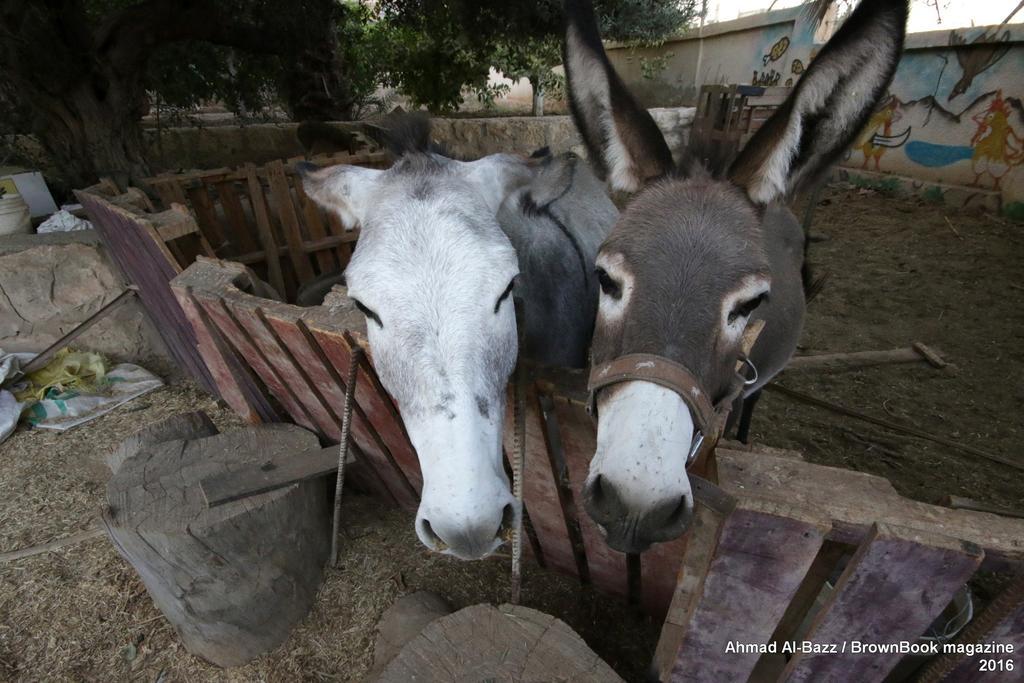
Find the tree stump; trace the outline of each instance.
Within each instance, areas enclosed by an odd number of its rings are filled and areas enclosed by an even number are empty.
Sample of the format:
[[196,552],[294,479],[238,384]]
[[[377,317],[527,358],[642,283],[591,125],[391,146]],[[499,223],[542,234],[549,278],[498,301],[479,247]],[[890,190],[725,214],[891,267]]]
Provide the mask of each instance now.
[[320,447],[316,435],[294,425],[272,424],[194,439],[181,432],[209,433],[208,421],[194,416],[170,418],[177,423],[156,425],[124,442],[116,459],[122,461],[108,485],[109,507],[102,518],[115,548],[135,568],[158,608],[176,629],[189,652],[223,668],[240,665],[280,644],[309,610],[318,589],[329,550],[329,514],[326,488],[321,480],[309,481],[208,509],[199,484],[202,478],[262,463],[267,456],[288,452],[299,454]]
[[586,645],[584,641],[562,621],[538,611],[520,606],[504,605],[498,608],[488,605],[475,605],[435,620],[425,627],[420,634],[408,643],[383,671],[377,683],[424,683],[462,681],[475,683],[484,680],[527,682],[560,681],[579,683],[611,683],[623,680]]

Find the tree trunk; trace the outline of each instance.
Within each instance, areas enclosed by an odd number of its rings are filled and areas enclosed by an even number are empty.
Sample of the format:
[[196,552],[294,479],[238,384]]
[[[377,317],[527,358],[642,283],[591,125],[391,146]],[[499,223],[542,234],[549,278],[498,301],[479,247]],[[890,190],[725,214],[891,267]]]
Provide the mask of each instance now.
[[[103,177],[110,177],[123,188],[149,175],[140,118],[144,109],[145,95],[141,90],[94,73],[91,77],[78,84],[62,99],[51,98],[42,93],[27,94],[35,103],[34,132],[50,157],[57,175],[57,183],[69,189],[84,187]],[[96,84],[104,82],[107,87],[104,93]]]
[[238,666],[280,645],[311,608],[320,585],[330,543],[327,491],[322,480],[311,480],[212,508],[207,507],[200,483],[206,478],[253,466],[288,452],[298,457],[318,447],[317,437],[304,429],[288,424],[263,425],[210,436],[215,429],[203,413],[171,418],[126,441],[112,461],[121,460],[108,485],[108,507],[101,518],[117,551],[136,569],[152,600],[177,631],[187,651],[221,667]]
[[535,75],[529,79],[532,89],[532,116],[544,116],[544,97],[545,95],[540,75]]

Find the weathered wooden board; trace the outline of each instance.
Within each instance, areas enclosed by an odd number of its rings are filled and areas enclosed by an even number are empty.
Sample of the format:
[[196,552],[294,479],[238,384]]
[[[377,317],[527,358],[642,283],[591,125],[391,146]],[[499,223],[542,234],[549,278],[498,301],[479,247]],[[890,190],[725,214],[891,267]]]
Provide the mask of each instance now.
[[826,467],[793,459],[729,451],[720,448],[716,457],[721,487],[739,497],[752,495],[807,511],[819,511],[831,520],[830,540],[856,546],[871,532],[872,525],[877,522],[938,533],[977,544],[985,551],[984,569],[997,570],[1018,567],[1024,559],[1024,520],[965,510],[955,510],[902,498],[885,478],[835,467]]
[[[583,408],[563,399],[549,400],[553,413],[557,418],[556,426],[558,430],[570,488],[572,508],[567,518],[570,522],[570,529],[578,529],[584,549],[589,579],[598,590],[623,597],[628,597],[627,567],[626,556],[608,546],[597,526],[585,511],[582,490],[586,480],[590,461],[596,448],[596,433],[592,427],[592,421]],[[550,441],[545,444],[550,453],[553,445]],[[546,412],[543,403],[540,407],[542,415]]]
[[811,624],[805,640],[820,645],[835,644],[841,653],[798,651],[790,660],[783,675],[789,681],[854,680],[868,683],[881,682],[903,657],[900,653],[885,652],[852,654],[846,651],[856,642],[883,645],[914,640],[928,628],[980,564],[983,552],[976,546],[937,535],[878,523],[858,549],[838,581],[833,592]]
[[[251,466],[214,474],[201,480],[200,485],[208,507],[215,507],[336,472],[338,464],[339,446],[313,449],[307,453],[273,453]],[[350,452],[345,463],[350,464],[357,460]]]
[[[526,400],[528,407],[525,418],[527,445],[522,482],[524,499],[529,510],[532,526],[543,553],[546,566],[572,576],[579,576],[581,569],[577,562],[557,482],[544,444],[546,438],[535,394],[528,390]],[[514,453],[513,435],[510,429],[504,429],[504,446],[507,454]],[[505,425],[512,424],[512,401],[507,401]]]
[[145,311],[176,363],[205,389],[215,395],[220,394],[208,368],[196,349],[196,335],[170,288],[169,283],[181,270],[157,233],[152,222],[121,207],[116,206],[97,194],[85,191],[76,191],[75,196],[82,205],[113,260],[129,282],[138,286],[138,295]]
[[744,681],[750,676],[760,656],[757,652],[730,652],[725,646],[729,642],[754,645],[769,643],[776,627],[818,552],[829,528],[828,523],[819,518],[802,516],[792,509],[750,499],[739,501],[735,510],[724,519],[702,585],[690,609],[682,640],[669,679],[674,682],[691,681],[695,682]]

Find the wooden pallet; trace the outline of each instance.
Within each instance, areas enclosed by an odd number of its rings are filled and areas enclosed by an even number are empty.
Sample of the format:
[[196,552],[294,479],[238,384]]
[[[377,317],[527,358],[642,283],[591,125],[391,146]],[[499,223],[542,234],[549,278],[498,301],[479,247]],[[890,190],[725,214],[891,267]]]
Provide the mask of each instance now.
[[[289,300],[293,300],[298,288],[319,275],[343,269],[349,261],[359,230],[346,230],[337,217],[322,210],[305,195],[292,165],[303,158],[297,158],[271,162],[259,167],[249,164],[233,169],[226,168],[175,174],[163,174],[143,181],[158,195],[164,206],[185,205],[191,210],[213,252],[206,255],[229,259],[247,265]],[[319,165],[347,164],[384,169],[390,164],[390,156],[382,151],[356,154],[341,153],[310,159]],[[185,255],[183,265],[190,263],[196,255],[195,251]]]
[[[925,632],[958,591],[979,569],[1018,572],[1024,568],[1024,523],[1020,520],[934,506],[902,498],[883,477],[810,464],[794,458],[719,449],[715,457],[720,486],[734,501],[717,509],[698,503],[685,557],[656,653],[655,667],[663,681],[746,681],[758,666],[758,680],[801,681],[831,680],[880,681],[901,661],[900,654],[849,654],[853,641],[880,644],[914,641]],[[980,636],[1016,644],[1018,652],[1024,641],[1024,596],[1019,579],[996,604]],[[797,637],[798,627],[810,616],[810,623],[799,639],[819,645],[837,644],[838,652],[797,652],[788,657],[726,651],[726,643],[782,646]],[[937,680],[970,680],[944,674],[977,670],[977,658],[960,657],[936,665]],[[827,579],[839,576],[820,609],[811,611]],[[979,642],[979,633],[964,632],[964,642]]]

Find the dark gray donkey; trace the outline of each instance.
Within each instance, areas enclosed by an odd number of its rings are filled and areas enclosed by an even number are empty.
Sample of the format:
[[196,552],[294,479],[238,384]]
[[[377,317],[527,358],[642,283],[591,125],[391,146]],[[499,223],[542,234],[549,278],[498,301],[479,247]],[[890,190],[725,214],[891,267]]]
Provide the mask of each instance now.
[[493,553],[520,512],[510,493],[501,455],[506,385],[517,360],[517,324],[511,297],[514,287],[525,302],[525,354],[545,364],[584,366],[596,311],[598,283],[591,267],[598,248],[619,215],[594,174],[573,155],[527,158],[502,154],[462,163],[429,150],[427,122],[411,118],[390,140],[398,160],[388,171],[346,166],[304,169],[304,187],[312,199],[363,230],[346,273],[348,291],[367,318],[368,339],[382,384],[393,395],[419,457],[424,486],[416,523],[417,535],[427,547],[470,560]]
[[[806,304],[801,283],[804,235],[791,211],[775,203],[810,183],[850,144],[887,88],[901,53],[907,13],[907,0],[864,0],[815,59],[783,105],[756,134],[727,169],[716,173],[694,139],[684,161],[676,166],[657,127],[624,86],[605,56],[590,0],[567,0],[565,61],[573,114],[595,167],[617,190],[639,191],[601,247],[596,262],[601,291],[592,349],[591,391],[598,422],[597,446],[583,494],[588,512],[606,533],[609,545],[624,552],[638,552],[682,533],[692,515],[693,498],[685,467],[691,456],[717,439],[725,409],[737,397],[750,396],[784,367],[796,348]],[[759,319],[766,323],[742,374],[738,373],[745,333]]]

